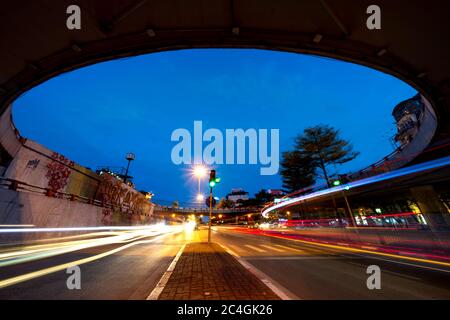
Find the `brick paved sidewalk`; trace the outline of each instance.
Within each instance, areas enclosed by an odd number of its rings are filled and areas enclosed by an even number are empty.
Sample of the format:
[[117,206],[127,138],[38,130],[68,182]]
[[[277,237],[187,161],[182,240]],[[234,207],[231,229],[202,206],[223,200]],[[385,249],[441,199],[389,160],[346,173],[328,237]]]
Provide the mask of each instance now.
[[277,300],[280,298],[274,293],[256,277],[242,266],[238,261],[217,244],[202,243],[191,243],[187,245],[162,293],[159,297],[160,300],[265,300]]

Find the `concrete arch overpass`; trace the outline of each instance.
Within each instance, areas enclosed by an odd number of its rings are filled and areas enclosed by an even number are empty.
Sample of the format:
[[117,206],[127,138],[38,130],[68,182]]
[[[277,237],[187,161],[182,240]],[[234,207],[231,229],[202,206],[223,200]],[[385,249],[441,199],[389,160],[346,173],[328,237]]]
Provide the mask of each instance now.
[[[5,137],[11,149],[24,147],[18,131],[12,129],[9,114],[11,105],[17,97],[31,88],[59,74],[98,62],[146,53],[191,48],[259,48],[320,55],[352,62],[371,67],[396,76],[416,88],[432,105],[437,116],[438,128],[428,148],[425,158],[435,158],[450,154],[450,147],[445,147],[450,140],[450,42],[450,21],[449,17],[450,3],[446,0],[192,0],[67,0],[49,1],[3,0],[0,5],[0,138]],[[383,297],[409,299],[449,296],[449,292],[436,285],[449,279],[436,274],[436,266],[448,265],[448,254],[426,263],[434,268],[432,273],[421,272],[422,286],[412,280],[405,280],[421,266],[408,263],[398,264],[400,259],[412,261],[436,249],[448,251],[449,237],[433,233],[421,234],[416,237],[396,231],[388,234],[375,231],[369,234],[358,233],[357,238],[366,245],[370,239],[373,250],[364,249],[368,258],[387,245],[410,244],[412,239],[417,243],[426,245],[420,253],[395,251],[399,259],[381,265],[389,272],[391,288]],[[96,298],[117,299],[116,295],[98,296],[98,292],[113,294],[120,292],[123,283],[137,282],[136,293],[151,278],[160,279],[156,271],[147,271],[165,269],[165,259],[155,256],[148,260],[151,250],[145,247],[145,260],[126,265],[122,256],[96,264],[99,268],[90,273],[90,282],[83,282],[83,288],[93,284]],[[348,248],[343,254],[328,260],[313,259],[308,279],[317,279],[312,287],[320,286],[322,291],[326,272],[323,265],[333,271],[325,297],[331,292],[336,292],[336,297],[342,299],[341,292],[353,285],[351,298],[367,298],[370,290],[354,291],[366,278],[353,277],[359,282],[349,281],[348,274],[354,275],[361,271],[360,267],[348,262],[344,269],[341,259],[348,259]],[[102,207],[69,200],[72,210],[69,218],[61,209],[59,216],[41,220],[51,226],[98,226],[104,224],[105,213]],[[11,291],[2,291],[3,296],[10,298],[35,292],[38,298],[64,298],[68,291],[60,282],[43,277]],[[370,30],[366,29],[367,7],[373,4],[380,5],[382,12],[382,30]],[[67,7],[75,3],[81,7],[82,29],[71,31],[66,28]],[[305,271],[300,262],[295,269],[284,268],[283,259],[277,259],[278,269],[273,268],[273,262],[268,260],[271,271],[268,276],[291,273],[298,275]],[[255,241],[242,234],[230,240],[240,251],[245,244],[261,249],[267,239]],[[31,218],[24,215],[18,202],[17,211],[8,211],[16,223],[28,224]],[[123,276],[123,281],[110,281],[104,290],[97,290],[109,273]],[[30,272],[26,265],[8,271],[4,274],[26,275]],[[282,284],[294,292],[296,280],[290,276]],[[18,185],[9,180],[8,192],[14,200],[18,195],[10,186]],[[49,198],[50,205],[57,209],[62,203],[61,199]],[[46,259],[41,266],[57,268],[56,262]],[[177,238],[169,238],[165,243],[171,251]],[[353,241],[353,235],[343,230],[341,235]],[[425,199],[433,192],[418,190]],[[49,292],[34,288],[63,288]],[[284,239],[277,239],[279,244],[293,244]],[[302,246],[298,251],[309,252],[309,246]],[[81,298],[92,298],[83,291]],[[270,247],[270,256],[278,258]],[[147,216],[136,222],[146,223]],[[81,167],[76,167],[80,174],[85,173]],[[429,212],[436,209],[431,203]],[[301,286],[305,294],[303,277]],[[398,292],[408,293],[399,297]],[[127,255],[127,259],[138,255]],[[421,267],[430,269],[425,263]],[[72,259],[80,259],[78,254]]]
[[439,124],[433,143],[449,139],[450,133],[450,45],[445,39],[450,38],[449,3],[443,0],[425,1],[398,1],[380,0],[375,2],[382,9],[382,30],[369,30],[366,26],[367,8],[373,1],[328,0],[282,1],[254,0],[176,1],[158,0],[92,1],[86,0],[76,1],[81,9],[81,30],[68,30],[66,26],[67,8],[73,1],[3,1],[0,16],[0,106],[2,112],[22,93],[45,80],[67,71],[102,61],[145,53],[179,49],[212,47],[259,48],[314,54],[340,59],[368,66],[396,76],[418,89],[433,105],[437,113]]

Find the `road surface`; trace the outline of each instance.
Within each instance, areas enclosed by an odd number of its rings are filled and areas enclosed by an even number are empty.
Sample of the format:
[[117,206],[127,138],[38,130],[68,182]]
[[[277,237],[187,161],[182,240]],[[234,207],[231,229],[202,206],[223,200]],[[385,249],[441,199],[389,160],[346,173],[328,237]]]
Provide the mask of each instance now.
[[[450,268],[406,261],[373,255],[352,254],[344,250],[336,250],[314,245],[309,245],[291,240],[237,232],[233,229],[223,228],[215,228],[213,235],[213,241],[220,243],[269,277],[279,286],[298,299],[450,299]],[[381,290],[369,290],[366,283],[369,276],[366,268],[371,265],[378,265],[381,270]]]
[[[181,230],[150,234],[135,234],[128,232],[117,232],[110,237],[128,237],[119,241],[115,238],[109,242],[99,245],[99,236],[53,242],[49,244],[35,243],[26,247],[4,249],[0,251],[0,299],[145,299],[152,291],[182,246],[189,242],[206,241],[206,231],[189,231]],[[222,245],[244,262],[249,264],[254,271],[270,280],[275,287],[289,297],[295,299],[450,299],[450,268],[423,263],[416,263],[399,259],[366,254],[357,254],[344,250],[326,248],[319,245],[312,245],[290,240],[239,232],[232,228],[222,227],[215,227],[212,234],[212,240]],[[81,261],[81,290],[68,290],[66,283],[69,276],[64,268],[66,264]],[[367,267],[371,265],[378,265],[381,270],[381,290],[368,290],[366,283],[368,276]]]
[[135,244],[123,250],[84,264],[79,265],[81,272],[81,290],[68,290],[66,283],[70,274],[66,274],[66,269],[3,288],[0,288],[0,299],[146,299],[158,282],[183,244],[189,241],[200,241],[194,233],[187,233],[183,232],[163,234],[144,238],[138,237],[129,242],[103,245],[56,256],[9,266],[0,267],[0,280],[10,279],[22,275],[27,275],[33,272],[56,266],[60,266],[66,263],[100,255],[130,244]]

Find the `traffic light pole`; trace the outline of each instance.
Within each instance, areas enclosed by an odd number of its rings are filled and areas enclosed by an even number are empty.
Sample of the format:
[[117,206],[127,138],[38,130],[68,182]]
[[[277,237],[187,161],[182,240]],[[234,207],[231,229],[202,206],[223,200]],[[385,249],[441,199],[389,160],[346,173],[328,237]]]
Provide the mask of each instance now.
[[210,186],[209,204],[209,219],[208,236],[208,243],[211,243],[211,235],[212,217],[212,210],[213,192],[213,188],[211,187]]

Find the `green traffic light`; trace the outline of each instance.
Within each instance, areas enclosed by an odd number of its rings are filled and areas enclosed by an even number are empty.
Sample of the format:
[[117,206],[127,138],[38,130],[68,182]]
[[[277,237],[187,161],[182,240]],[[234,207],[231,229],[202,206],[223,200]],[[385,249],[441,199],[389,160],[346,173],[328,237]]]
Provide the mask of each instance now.
[[335,186],[338,186],[342,183],[338,180],[337,180],[333,182],[334,187]]
[[215,181],[211,181],[210,180],[209,185],[211,188],[215,186],[216,184],[216,182]]
[[220,183],[221,179],[222,178],[216,178],[215,181],[215,183]]

